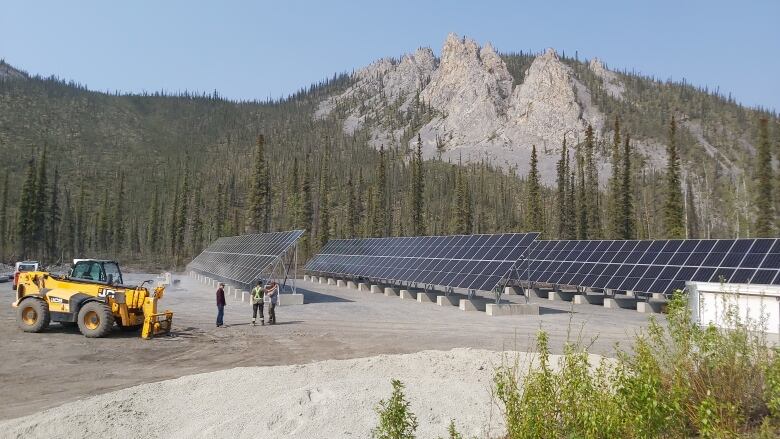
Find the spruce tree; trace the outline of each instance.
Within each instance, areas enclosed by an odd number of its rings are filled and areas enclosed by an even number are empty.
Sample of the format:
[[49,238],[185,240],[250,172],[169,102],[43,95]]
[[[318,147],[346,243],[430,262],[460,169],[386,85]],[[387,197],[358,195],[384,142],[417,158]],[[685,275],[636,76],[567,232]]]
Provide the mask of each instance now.
[[98,216],[97,235],[97,241],[98,249],[101,254],[105,254],[108,250],[111,230],[110,225],[109,200],[108,191],[107,187],[104,191],[102,206]]
[[19,209],[19,217],[17,223],[17,229],[19,237],[18,241],[20,246],[19,253],[22,259],[27,259],[32,252],[32,247],[35,241],[34,238],[35,227],[34,222],[35,197],[37,192],[36,187],[36,164],[34,159],[29,159],[25,181],[21,189]]
[[33,202],[34,206],[33,213],[33,240],[34,246],[41,255],[45,250],[46,236],[46,223],[48,203],[48,178],[46,162],[47,162],[47,149],[44,147],[37,170],[38,174],[35,186],[35,198]]
[[46,229],[46,253],[50,259],[57,260],[57,249],[60,244],[58,244],[58,235],[59,225],[61,221],[61,215],[58,198],[59,190],[59,167],[55,165],[55,170],[49,199],[49,203],[45,227]]
[[620,239],[635,239],[635,232],[634,203],[633,196],[633,182],[630,143],[630,136],[626,135],[624,143],[624,148],[622,156],[622,172],[620,173],[622,181],[620,191],[621,198],[620,203],[620,217],[622,221],[619,236]]
[[70,194],[66,189],[62,219],[62,225],[60,231],[60,243],[62,255],[64,260],[68,260],[73,259],[75,247],[75,222],[73,206],[72,205]]
[[293,159],[293,163],[288,184],[288,190],[289,194],[286,206],[283,207],[283,211],[289,219],[288,229],[294,229],[298,227],[297,220],[299,216],[300,205],[299,182],[299,167],[297,157]]
[[417,142],[415,153],[413,157],[412,166],[411,208],[412,213],[411,217],[412,233],[415,236],[421,236],[426,234],[426,227],[424,215],[424,174],[422,152],[422,142],[419,132]]
[[671,239],[681,239],[685,237],[684,211],[680,172],[680,161],[677,147],[676,122],[673,116],[670,123],[669,140],[667,151],[666,190],[663,210],[664,214],[664,227],[666,238]]
[[[175,187],[174,192],[174,198],[171,207],[170,221],[168,227],[169,234],[168,237],[170,255],[175,258],[177,254],[177,245],[179,241],[178,236],[178,227],[179,221],[178,217],[180,200],[178,178],[177,178],[174,184]],[[173,265],[177,265],[175,261]]]
[[542,207],[541,188],[539,178],[537,153],[535,145],[532,145],[530,161],[530,170],[528,176],[526,223],[527,230],[532,231],[537,231],[544,234],[543,206]]
[[608,216],[609,220],[607,237],[611,239],[616,239],[620,237],[624,221],[622,217],[622,210],[620,207],[622,203],[622,195],[621,191],[623,182],[621,175],[621,168],[623,164],[620,155],[621,150],[620,121],[616,116],[614,124],[614,134],[611,153],[611,174],[609,182],[609,191]]
[[76,209],[75,240],[75,252],[78,257],[83,257],[87,249],[86,241],[87,243],[86,228],[87,222],[86,218],[85,201],[85,187],[83,179],[82,180],[80,186],[78,201]]
[[119,182],[117,190],[115,194],[114,209],[112,220],[112,241],[114,254],[118,256],[122,254],[125,242],[125,235],[126,235],[123,203],[125,196],[125,185],[124,172],[119,172]]
[[[314,228],[313,219],[313,212],[311,190],[311,178],[309,166],[305,166],[301,184],[299,217],[297,223],[297,228],[305,231],[301,238],[300,246],[304,251],[307,257],[312,254],[311,232]],[[307,156],[306,164],[311,164],[311,158]]]
[[258,135],[256,145],[253,170],[251,188],[248,194],[249,198],[248,202],[249,208],[249,232],[256,233],[265,229],[266,220],[268,205],[267,207],[268,183],[269,176],[265,159],[264,146],[264,135]]
[[216,239],[224,236],[225,228],[225,221],[226,217],[225,210],[226,210],[224,193],[224,187],[220,181],[217,186],[217,193],[216,208],[214,211],[214,216],[213,225],[214,235],[211,239]]
[[588,239],[597,239],[601,238],[601,222],[599,204],[599,182],[598,171],[595,160],[595,142],[593,129],[590,124],[586,130],[585,138],[586,184],[585,203],[587,206],[587,233]]
[[147,224],[147,230],[146,237],[147,247],[153,256],[160,250],[159,242],[160,240],[160,223],[159,225],[160,216],[159,197],[156,185],[153,195],[152,203],[149,209]]
[[576,200],[577,212],[577,238],[583,240],[588,238],[588,220],[589,216],[588,211],[588,204],[586,199],[585,161],[581,146],[578,146],[577,151],[577,164],[576,168],[577,178]]
[[0,197],[0,262],[6,262],[6,251],[8,247],[9,236],[8,235],[8,197],[9,177],[7,172],[4,177],[3,188]]
[[[569,181],[567,187],[567,193],[566,214],[567,226],[565,239],[578,239],[577,219],[576,188],[576,178],[574,170],[569,170]],[[567,171],[569,168],[569,161],[567,158]]]
[[566,239],[569,220],[567,216],[568,213],[566,208],[567,194],[568,173],[566,167],[568,158],[568,154],[565,136],[563,138],[561,153],[561,157],[556,165],[557,188],[556,195],[558,218],[558,239]]
[[190,242],[190,254],[193,255],[200,253],[203,247],[203,224],[201,207],[202,209],[202,194],[201,190],[202,182],[195,182],[195,190],[193,200],[191,219],[192,226]]
[[185,156],[184,173],[178,207],[179,211],[177,215],[176,232],[176,240],[174,256],[175,256],[175,266],[179,264],[182,256],[186,253],[184,245],[185,241],[186,229],[189,217],[189,201],[190,197],[189,176],[189,160],[188,156]]
[[373,225],[372,229],[374,237],[383,237],[388,235],[387,220],[387,210],[386,199],[387,193],[386,170],[386,153],[382,144],[379,153],[379,161],[377,167],[374,195],[373,218]]
[[347,202],[344,229],[344,238],[354,238],[356,235],[356,229],[357,225],[356,220],[359,218],[355,216],[355,212],[357,203],[354,186],[352,180],[352,176],[350,175],[347,181]]
[[768,119],[762,118],[759,122],[759,138],[757,155],[756,160],[756,186],[757,184],[755,207],[756,212],[755,233],[756,237],[769,237],[773,236],[774,230],[775,213],[773,203],[773,189],[772,158],[770,147],[768,128]]
[[330,190],[327,160],[323,160],[323,166],[320,174],[319,197],[317,247],[318,249],[324,247],[327,242],[330,238]]

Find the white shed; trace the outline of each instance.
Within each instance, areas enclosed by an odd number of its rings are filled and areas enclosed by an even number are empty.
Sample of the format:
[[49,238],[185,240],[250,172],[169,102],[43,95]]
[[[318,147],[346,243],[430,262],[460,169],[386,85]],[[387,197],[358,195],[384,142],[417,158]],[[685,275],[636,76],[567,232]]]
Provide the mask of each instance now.
[[773,334],[780,334],[780,286],[743,284],[730,284],[695,282],[686,282],[686,288],[688,292],[693,319],[703,326],[712,324],[717,327],[726,328],[730,325],[727,316],[728,311],[736,312],[741,322],[750,322],[754,324],[763,323],[764,331]]

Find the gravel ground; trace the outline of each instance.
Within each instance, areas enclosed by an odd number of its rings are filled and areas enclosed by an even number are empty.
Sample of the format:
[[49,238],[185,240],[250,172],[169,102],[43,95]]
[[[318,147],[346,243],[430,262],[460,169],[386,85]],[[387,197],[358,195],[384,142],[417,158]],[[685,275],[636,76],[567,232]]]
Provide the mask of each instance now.
[[[470,348],[497,351],[528,351],[533,349],[535,333],[541,328],[549,332],[552,353],[560,353],[566,339],[580,337],[592,346],[592,353],[612,356],[616,343],[626,343],[635,331],[646,326],[648,317],[635,311],[606,309],[596,306],[532,299],[544,307],[540,316],[489,317],[482,312],[462,312],[456,307],[443,307],[301,281],[299,285],[306,296],[307,305],[278,307],[279,326],[250,326],[251,307],[228,296],[224,328],[215,328],[214,290],[186,277],[181,277],[180,285],[167,290],[159,308],[174,310],[173,335],[148,341],[142,339],[135,333],[114,332],[108,339],[86,339],[76,330],[53,324],[47,332],[36,334],[23,333],[16,325],[14,310],[8,305],[14,299],[9,284],[0,284],[0,343],[0,421],[32,414],[70,402],[142,384],[238,367],[279,366],[434,350],[448,351],[454,348]],[[154,275],[133,275],[130,281],[134,282]]]
[[500,436],[504,430],[500,409],[491,396],[493,374],[496,366],[520,361],[522,371],[533,361],[532,354],[465,349],[447,351],[426,351],[403,355],[385,355],[349,360],[329,360],[301,365],[242,368],[189,376],[157,383],[145,384],[67,404],[35,415],[0,423],[0,436],[7,438],[54,437],[236,438],[367,438],[377,424],[378,416],[374,410],[380,399],[387,398],[391,392],[390,378],[400,379],[406,386],[405,393],[419,422],[418,438],[445,437],[448,424],[453,418],[459,431],[467,437],[492,438]]

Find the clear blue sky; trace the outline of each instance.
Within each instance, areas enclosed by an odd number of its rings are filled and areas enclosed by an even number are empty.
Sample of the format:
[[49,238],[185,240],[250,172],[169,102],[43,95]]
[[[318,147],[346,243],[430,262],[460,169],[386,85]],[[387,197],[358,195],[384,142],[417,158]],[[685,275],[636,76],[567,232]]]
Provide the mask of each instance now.
[[746,104],[780,109],[780,1],[754,1],[631,1],[408,1],[404,0],[362,1],[206,1],[54,1],[0,0],[0,58],[30,73],[76,80],[92,89],[131,91],[180,90],[219,91],[223,96],[239,99],[280,97],[338,72],[353,70],[383,56],[398,56],[422,46],[430,46],[438,53],[448,32],[466,35],[482,43],[489,41],[501,52],[552,48],[585,58],[600,57],[612,68],[626,68],[661,78],[686,79],[692,84],[716,87]]

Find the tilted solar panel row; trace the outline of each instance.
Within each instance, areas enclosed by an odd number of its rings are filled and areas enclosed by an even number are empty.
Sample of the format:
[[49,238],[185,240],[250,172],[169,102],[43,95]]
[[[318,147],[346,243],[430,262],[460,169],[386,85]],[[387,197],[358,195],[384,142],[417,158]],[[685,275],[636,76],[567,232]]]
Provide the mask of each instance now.
[[305,267],[306,271],[337,276],[362,277],[375,279],[438,285],[450,287],[480,290],[491,290],[500,283],[523,256],[526,250],[539,233],[509,233],[511,234],[430,236],[331,240]]
[[762,239],[691,240],[672,240],[580,241],[574,240],[536,241],[529,250],[521,275],[531,282],[599,288],[606,288],[625,291],[666,293],[685,286],[685,281],[767,284],[780,285],[780,240],[772,238]]
[[293,231],[243,235],[219,238],[200,254],[188,265],[188,269],[211,275],[221,280],[243,285],[248,285],[254,282],[265,271],[273,267],[282,255],[290,249],[305,232],[301,230]]

